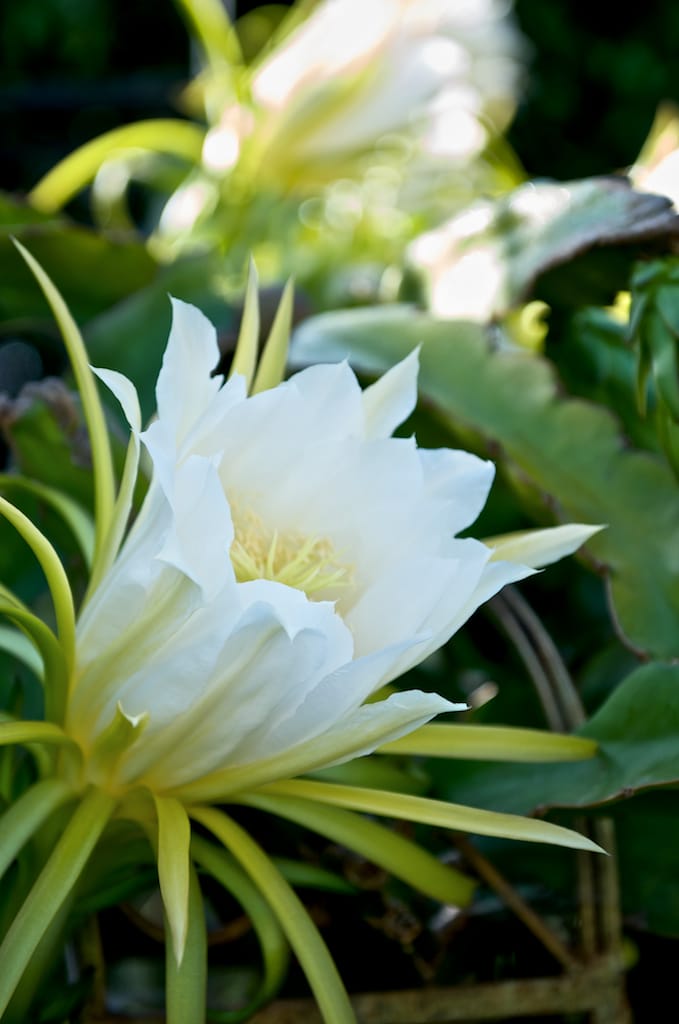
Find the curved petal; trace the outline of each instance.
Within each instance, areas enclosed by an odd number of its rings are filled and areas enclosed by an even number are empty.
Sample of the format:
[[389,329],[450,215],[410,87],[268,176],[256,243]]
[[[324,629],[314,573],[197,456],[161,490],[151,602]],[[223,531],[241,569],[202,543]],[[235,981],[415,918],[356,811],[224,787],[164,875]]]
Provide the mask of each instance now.
[[389,437],[398,426],[408,417],[415,407],[417,399],[417,380],[419,369],[419,349],[414,349],[410,354],[390,369],[381,378],[363,391],[363,404],[365,419],[365,437]]

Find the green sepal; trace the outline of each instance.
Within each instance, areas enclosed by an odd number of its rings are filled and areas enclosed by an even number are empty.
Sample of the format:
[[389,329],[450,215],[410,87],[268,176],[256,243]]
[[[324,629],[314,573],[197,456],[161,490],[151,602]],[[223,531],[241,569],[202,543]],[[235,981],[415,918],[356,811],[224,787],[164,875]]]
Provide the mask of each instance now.
[[75,612],[68,578],[61,562],[54,548],[28,517],[0,495],[0,515],[7,519],[29,546],[43,569],[54,605],[59,639],[68,671],[72,670],[75,660]]
[[254,377],[258,354],[260,322],[258,287],[258,276],[254,261],[250,259],[243,312],[238,338],[230,370],[229,377],[239,373],[245,378],[247,390],[249,391]]
[[166,1024],[206,1024],[207,966],[207,938],[203,900],[197,876],[187,857],[187,889],[186,924],[181,956],[177,958],[177,948],[174,939],[174,924],[166,912],[166,928],[173,934],[173,942],[166,942]]
[[294,299],[294,284],[292,280],[288,280],[285,286],[266,342],[259,360],[257,371],[251,393],[255,394],[279,385],[283,379],[287,358],[292,322]]
[[50,505],[61,517],[70,529],[74,536],[88,568],[91,567],[94,551],[95,532],[93,522],[85,509],[67,495],[53,488],[23,476],[15,476],[8,474],[0,474],[0,489],[15,488],[26,491]]
[[9,929],[0,948],[0,961],[3,967],[0,977],[0,1020],[33,955],[76,884],[114,809],[114,799],[96,788],[85,795],[68,823],[42,871]]
[[189,852],[191,836],[190,821],[182,804],[174,798],[154,796],[158,825],[158,875],[165,914],[168,922],[172,941],[172,948],[177,967],[179,970],[186,948],[189,920],[190,856]]
[[423,893],[441,902],[458,906],[466,906],[471,902],[476,884],[465,875],[442,863],[428,851],[395,832],[352,812],[296,798],[272,797],[255,793],[242,797],[239,802],[285,818],[316,832],[360,854]]
[[270,905],[289,941],[306,975],[326,1024],[356,1024],[356,1019],[336,967],[316,927],[299,899],[264,852],[242,828],[222,812],[213,808],[196,806],[190,809],[191,817],[211,831],[227,848],[250,876]]
[[65,782],[59,779],[46,779],[38,782],[11,804],[0,819],[0,879],[25,844],[55,810],[74,797],[72,790]]
[[440,724],[436,723],[423,726],[403,737],[385,744],[376,753],[449,758],[521,762],[544,762],[577,761],[592,757],[596,754],[598,746],[595,740],[583,737],[553,733],[542,730],[497,726],[482,726],[470,724]]
[[282,929],[270,906],[248,875],[229,852],[194,834],[191,843],[191,849],[194,861],[210,874],[239,902],[249,919],[259,942],[263,964],[263,972],[260,986],[251,1000],[240,1010],[210,1013],[210,1020],[223,1024],[236,1024],[249,1019],[253,1013],[276,995],[286,976],[289,959],[289,948]]

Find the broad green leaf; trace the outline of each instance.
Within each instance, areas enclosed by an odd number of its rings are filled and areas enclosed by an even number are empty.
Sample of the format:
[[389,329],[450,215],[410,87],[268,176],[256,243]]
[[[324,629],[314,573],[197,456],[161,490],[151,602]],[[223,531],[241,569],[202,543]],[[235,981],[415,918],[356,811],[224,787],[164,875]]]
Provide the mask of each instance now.
[[23,241],[59,289],[76,320],[82,323],[109,308],[152,281],[157,273],[157,264],[146,248],[142,239],[94,230],[68,221],[42,215],[5,194],[0,195],[0,318],[11,323],[17,333],[26,328],[43,327],[47,321],[44,302],[29,272],[17,257],[11,238]]
[[451,800],[463,800],[478,806],[517,813],[527,813],[538,807],[587,807],[626,797],[640,790],[658,786],[677,785],[679,779],[679,665],[651,664],[638,669],[621,682],[604,704],[579,731],[580,735],[597,740],[599,751],[592,759],[566,765],[544,764],[537,773],[530,765],[498,765],[457,762],[454,772],[442,770],[436,763],[429,766],[437,794]]
[[[532,296],[538,279],[544,278],[536,294],[551,303],[573,300],[578,304],[611,301],[620,287],[621,274],[634,256],[633,243],[645,242],[650,238],[665,238],[677,232],[677,217],[668,198],[634,191],[625,178],[601,177],[568,182],[530,181],[500,198],[478,202],[432,233],[438,252],[432,268],[430,290],[434,308],[450,316],[463,315],[468,306],[469,281],[474,267],[479,275],[478,288],[485,288],[484,303],[473,300],[480,320],[491,321]],[[603,247],[618,247],[616,259],[595,253],[587,259],[587,274],[579,273],[577,265],[569,269],[566,289],[561,275],[544,276],[555,267],[571,262],[578,256]],[[414,263],[429,264],[430,237],[426,235],[412,246]]]
[[610,413],[580,400],[559,398],[557,382],[546,360],[518,351],[492,351],[480,327],[467,323],[438,321],[400,306],[331,313],[307,321],[297,330],[292,351],[296,363],[349,358],[358,369],[380,374],[421,343],[419,383],[422,395],[452,429],[470,430],[493,445],[494,456],[505,458],[546,495],[562,520],[608,525],[587,547],[607,571],[617,621],[632,646],[660,657],[679,656],[679,563],[679,488],[669,468],[655,456],[627,450]]
[[547,822],[500,813],[496,813],[422,797],[299,779],[270,783],[258,791],[266,795],[298,798],[358,811],[419,822],[449,829],[499,837],[536,842],[550,842],[572,848],[600,852],[600,848],[582,835]]

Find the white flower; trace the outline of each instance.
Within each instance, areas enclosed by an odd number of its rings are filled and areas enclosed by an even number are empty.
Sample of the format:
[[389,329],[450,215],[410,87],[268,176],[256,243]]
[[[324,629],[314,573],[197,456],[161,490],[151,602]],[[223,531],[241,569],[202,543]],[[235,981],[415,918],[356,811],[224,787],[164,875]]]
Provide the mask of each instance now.
[[[248,398],[243,377],[210,377],[219,358],[214,329],[197,309],[175,300],[173,326],[157,386],[158,418],[141,437],[153,461],[153,480],[140,514],[118,558],[84,607],[77,630],[77,670],[65,727],[89,755],[123,714],[139,733],[118,762],[115,784],[124,788],[143,782],[157,791],[175,789],[219,770],[226,790],[246,777],[250,786],[361,755],[458,706],[436,694],[408,691],[366,704],[375,692],[440,647],[495,591],[532,571],[525,566],[493,559],[493,550],[475,539],[455,537],[476,519],[493,479],[493,465],[463,451],[417,449],[414,439],[389,436],[411,411],[416,400],[416,352],[363,392],[347,363],[313,366],[272,389]],[[123,402],[134,429],[138,427],[132,386],[117,374],[101,373]]]
[[507,6],[494,0],[324,0],[256,69],[251,87],[259,124],[259,151],[264,154],[264,172],[273,150],[284,164],[299,162],[303,174],[311,171],[307,161],[325,162],[349,157],[377,145],[384,136],[404,133],[434,155],[468,159],[485,145],[487,123],[499,132],[511,118],[520,71],[520,39],[507,14]]

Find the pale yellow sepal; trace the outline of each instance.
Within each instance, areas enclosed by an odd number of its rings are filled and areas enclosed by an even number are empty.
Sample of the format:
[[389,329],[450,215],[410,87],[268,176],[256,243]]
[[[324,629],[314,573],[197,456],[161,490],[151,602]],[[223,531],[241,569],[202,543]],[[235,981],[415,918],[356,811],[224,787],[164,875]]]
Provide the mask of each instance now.
[[518,531],[483,539],[484,544],[494,549],[491,561],[506,561],[525,565],[536,569],[541,568],[573,553],[596,533],[606,528],[605,525],[590,525],[571,523],[547,529]]
[[114,718],[98,737],[89,755],[90,777],[105,788],[114,776],[117,763],[120,757],[140,736],[147,724],[149,717],[147,713],[134,716],[127,715],[119,702]]
[[261,792],[275,796],[303,798],[334,806],[390,817],[399,818],[454,830],[511,839],[546,843],[593,852],[605,852],[588,838],[574,831],[542,820],[480,809],[417,796],[313,781],[304,779],[292,779],[282,782],[275,782],[262,787]]
[[498,726],[485,726],[469,724],[428,724],[409,734],[382,746],[376,753],[481,760],[520,762],[551,762],[574,761],[592,758],[599,747],[595,741],[584,737],[560,734],[541,730]]
[[171,936],[176,964],[181,965],[185,949],[188,930],[190,872],[190,849],[191,831],[189,819],[183,805],[176,799],[154,795],[158,824],[158,867],[159,881],[163,904]]

